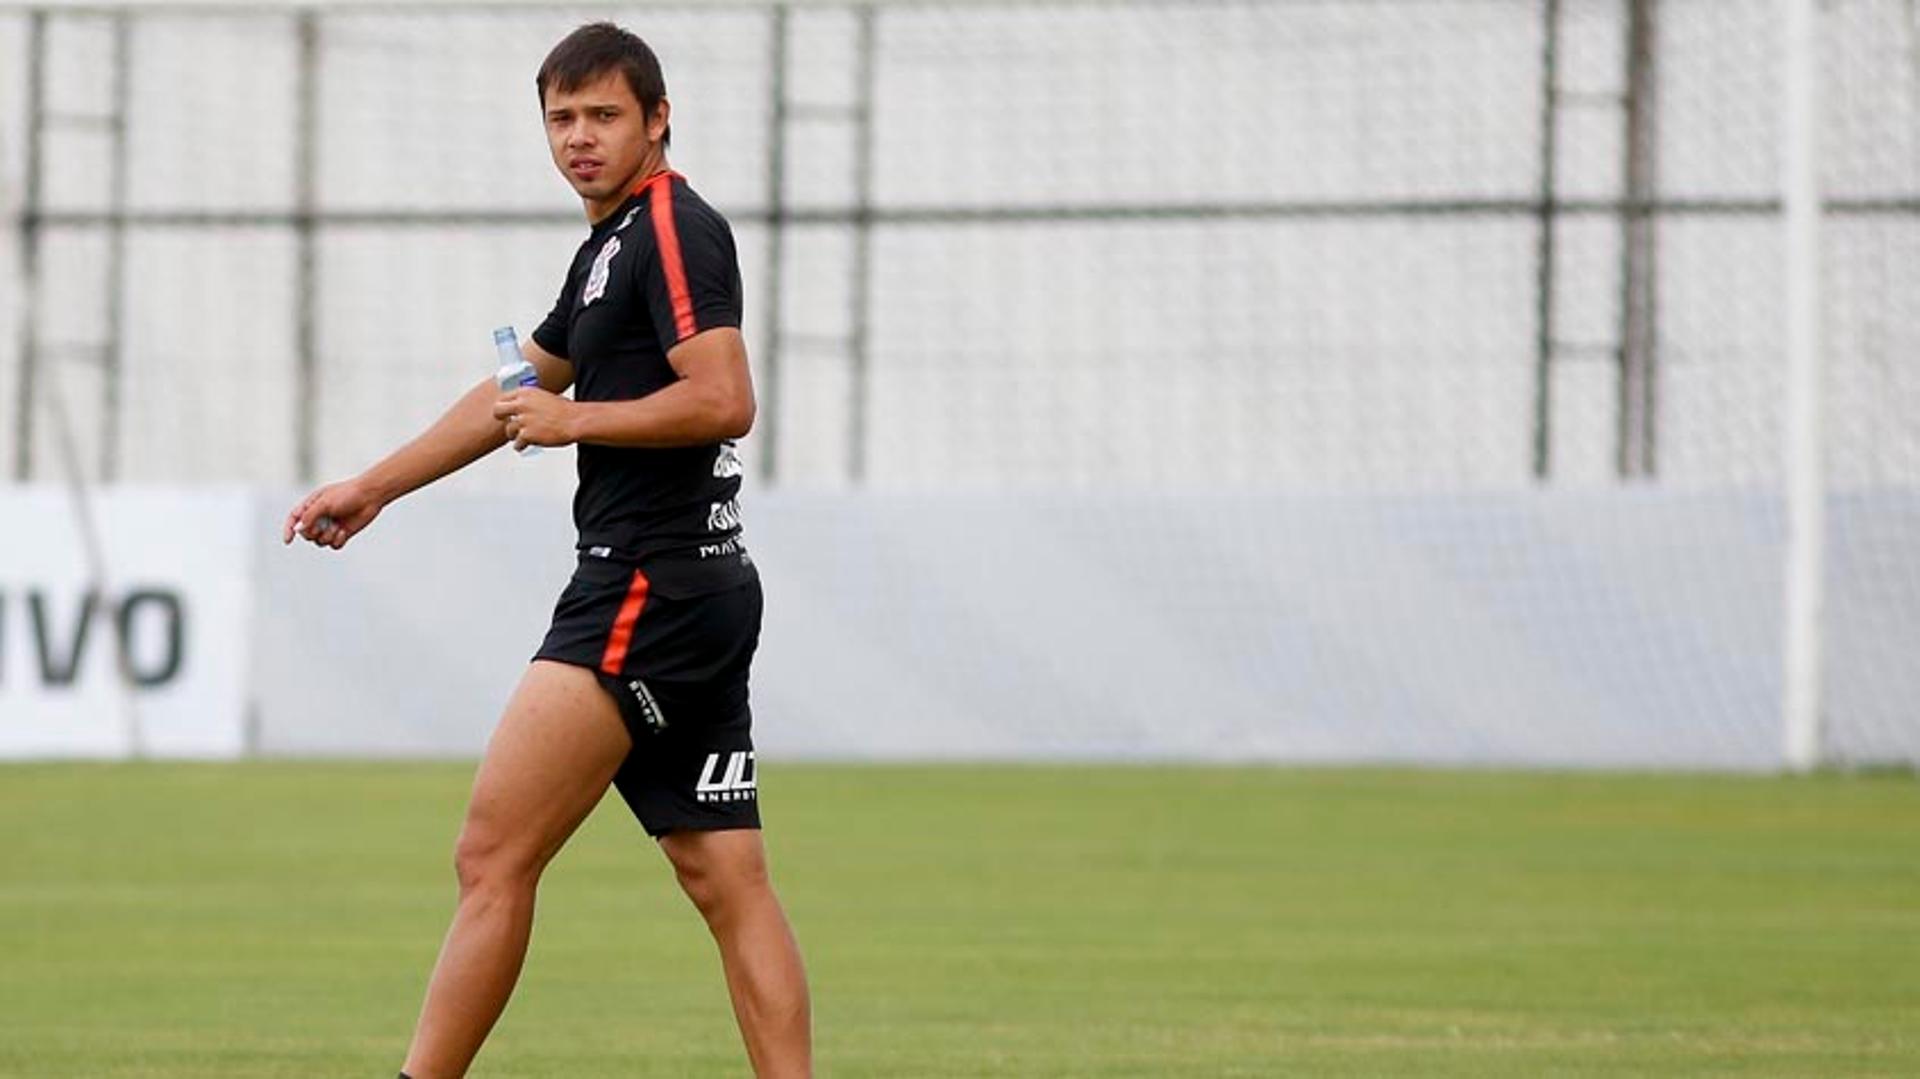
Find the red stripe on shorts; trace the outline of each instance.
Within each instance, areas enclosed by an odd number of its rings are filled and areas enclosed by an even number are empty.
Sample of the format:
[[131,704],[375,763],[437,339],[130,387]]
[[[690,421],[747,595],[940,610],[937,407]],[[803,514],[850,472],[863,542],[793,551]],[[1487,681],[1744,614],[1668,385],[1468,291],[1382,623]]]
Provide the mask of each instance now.
[[672,208],[672,174],[660,174],[667,178],[662,182],[650,182],[650,210],[663,272],[668,289],[675,322],[676,340],[683,340],[697,332],[693,308]]
[[630,649],[634,627],[646,603],[649,591],[649,581],[642,570],[636,569],[629,589],[614,622],[599,668],[608,675],[619,676]]

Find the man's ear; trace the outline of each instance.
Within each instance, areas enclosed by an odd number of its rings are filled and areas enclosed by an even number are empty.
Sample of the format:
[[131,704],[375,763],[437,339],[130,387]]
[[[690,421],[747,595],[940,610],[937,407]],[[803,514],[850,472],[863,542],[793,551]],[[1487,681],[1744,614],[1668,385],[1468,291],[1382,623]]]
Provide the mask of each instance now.
[[671,108],[669,99],[662,98],[658,103],[652,115],[648,117],[647,126],[647,137],[650,142],[658,142],[663,139],[670,125],[670,116]]

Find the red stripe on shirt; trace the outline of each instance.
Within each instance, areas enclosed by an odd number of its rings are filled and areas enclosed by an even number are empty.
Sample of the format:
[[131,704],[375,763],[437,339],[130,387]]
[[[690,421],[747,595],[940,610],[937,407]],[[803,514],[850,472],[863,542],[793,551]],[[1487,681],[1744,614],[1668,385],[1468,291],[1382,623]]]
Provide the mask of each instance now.
[[671,174],[659,174],[668,178],[664,182],[650,183],[650,208],[663,272],[668,289],[675,322],[676,340],[683,340],[697,332],[693,308],[672,208],[672,189]]
[[626,596],[614,622],[599,668],[608,675],[619,676],[623,667],[631,644],[634,627],[646,603],[649,591],[649,581],[642,570],[636,569]]

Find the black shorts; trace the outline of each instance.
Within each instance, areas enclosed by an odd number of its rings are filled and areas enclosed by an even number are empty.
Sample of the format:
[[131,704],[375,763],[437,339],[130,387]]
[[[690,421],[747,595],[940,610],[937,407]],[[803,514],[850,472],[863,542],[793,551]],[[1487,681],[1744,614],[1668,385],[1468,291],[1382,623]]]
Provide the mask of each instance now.
[[745,558],[726,563],[659,562],[644,566],[583,555],[574,575],[558,599],[551,627],[535,657],[592,669],[615,700],[634,745],[613,782],[650,836],[681,829],[708,830],[760,827],[747,677],[760,632],[763,598],[757,573]]

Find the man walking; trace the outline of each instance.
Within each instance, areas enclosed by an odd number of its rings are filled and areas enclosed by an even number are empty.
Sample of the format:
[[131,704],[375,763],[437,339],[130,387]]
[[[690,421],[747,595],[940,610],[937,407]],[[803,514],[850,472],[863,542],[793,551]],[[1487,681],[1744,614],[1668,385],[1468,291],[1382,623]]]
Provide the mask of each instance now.
[[521,350],[538,373],[538,383],[504,393],[490,380],[469,391],[425,432],[354,478],[313,491],[289,513],[282,535],[338,550],[369,525],[387,504],[505,445],[578,446],[578,569],[558,600],[550,629],[488,743],[455,852],[460,896],[405,1063],[405,1079],[450,1079],[464,1074],[507,1002],[525,958],[539,874],[612,784],[659,845],[716,939],[736,1017],[756,1076],[810,1076],[810,1003],[799,950],[768,878],[761,840],[747,676],[759,634],[762,597],[758,573],[741,542],[737,440],[750,429],[756,409],[743,338],[740,277],[730,227],[667,164],[670,109],[658,60],[643,40],[611,24],[582,26],[552,49],[536,78],[553,161],[582,199],[592,230],[572,262],[555,307]]

